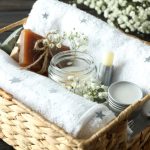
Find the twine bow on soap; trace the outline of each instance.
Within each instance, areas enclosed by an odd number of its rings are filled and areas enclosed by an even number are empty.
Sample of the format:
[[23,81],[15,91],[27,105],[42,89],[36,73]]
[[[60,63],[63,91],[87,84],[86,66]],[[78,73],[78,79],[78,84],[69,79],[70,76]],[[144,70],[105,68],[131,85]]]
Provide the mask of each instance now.
[[[36,65],[37,64],[43,59],[43,61],[42,68],[36,73],[42,74],[46,72],[47,72],[48,67],[49,63],[49,56],[53,57],[51,56],[53,56],[52,49],[57,48],[58,47],[55,47],[51,48],[49,44],[53,44],[55,45],[55,43],[53,43],[53,42],[48,39],[50,38],[48,38],[50,34],[56,34],[54,33],[48,33],[45,39],[41,39],[37,41],[36,42],[33,50],[36,51],[42,52],[41,54],[37,60],[31,64],[25,67],[21,67],[24,69],[29,69]],[[46,43],[45,41],[46,39]]]

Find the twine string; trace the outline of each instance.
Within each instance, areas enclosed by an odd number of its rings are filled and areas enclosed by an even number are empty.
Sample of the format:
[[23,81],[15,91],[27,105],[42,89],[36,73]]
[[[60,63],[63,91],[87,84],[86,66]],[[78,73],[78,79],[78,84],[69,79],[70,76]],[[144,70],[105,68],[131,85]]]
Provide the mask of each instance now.
[[[29,69],[35,66],[36,65],[43,59],[43,61],[42,68],[36,73],[42,74],[46,72],[47,71],[49,62],[48,63],[49,59],[49,56],[53,57],[51,56],[53,56],[52,49],[47,45],[49,44],[43,44],[43,40],[45,39],[41,39],[37,41],[36,42],[33,50],[36,51],[41,51],[42,53],[36,61],[35,61],[31,64],[25,67],[22,67],[22,69]],[[49,39],[48,42],[50,42]],[[46,39],[48,39],[47,37]]]

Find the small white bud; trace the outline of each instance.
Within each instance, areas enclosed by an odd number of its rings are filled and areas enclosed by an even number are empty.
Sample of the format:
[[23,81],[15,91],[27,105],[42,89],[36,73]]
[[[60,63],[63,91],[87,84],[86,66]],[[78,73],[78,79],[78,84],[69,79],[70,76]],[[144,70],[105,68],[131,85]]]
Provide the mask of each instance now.
[[74,80],[74,76],[70,75],[66,78],[70,81]]
[[61,48],[63,46],[61,45],[63,44],[60,43],[56,44],[56,46],[57,48]]

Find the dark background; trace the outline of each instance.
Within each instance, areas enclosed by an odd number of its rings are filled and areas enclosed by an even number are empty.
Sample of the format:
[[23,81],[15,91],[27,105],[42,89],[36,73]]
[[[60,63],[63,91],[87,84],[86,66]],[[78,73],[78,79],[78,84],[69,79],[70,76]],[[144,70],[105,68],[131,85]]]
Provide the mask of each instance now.
[[[22,19],[28,16],[29,11],[31,10],[32,6],[35,1],[36,0],[0,0],[0,28],[1,28],[7,25],[20,20],[21,19]],[[13,31],[11,31],[1,34],[0,35],[0,42],[1,42]]]

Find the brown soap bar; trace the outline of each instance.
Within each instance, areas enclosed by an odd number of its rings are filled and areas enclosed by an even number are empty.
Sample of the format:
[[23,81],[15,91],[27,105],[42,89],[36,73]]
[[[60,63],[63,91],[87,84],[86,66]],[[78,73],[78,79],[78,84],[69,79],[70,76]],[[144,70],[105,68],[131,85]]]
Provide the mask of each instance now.
[[[40,55],[40,53],[33,50],[34,48],[34,46],[37,40],[42,39],[43,37],[34,33],[30,30],[29,29],[25,29],[21,32],[20,43],[20,47],[19,58],[19,62],[20,66],[25,67],[33,63]],[[34,66],[31,69],[31,70],[36,71],[37,71],[41,68],[41,64],[38,64]]]
[[[43,53],[43,51],[35,51],[34,48],[36,41],[40,39],[43,39],[43,37],[34,33],[31,30],[25,29],[21,32],[20,39],[20,45],[19,58],[19,62],[20,66],[25,67],[30,65],[34,63]],[[62,47],[60,48],[56,48],[52,49],[50,55],[49,53],[48,62],[49,63],[50,63],[51,58],[56,54],[62,51],[70,50],[69,49],[69,47],[62,45]],[[42,59],[35,65],[30,68],[30,70],[36,72],[40,71],[40,68],[41,70],[43,64],[44,58]],[[48,69],[47,71],[43,73],[43,75],[47,75],[48,73]],[[48,65],[50,64],[48,64],[46,64]]]
[[59,48],[51,50],[53,55],[53,56],[60,52],[70,50],[70,48],[64,45],[62,45],[61,48]]

